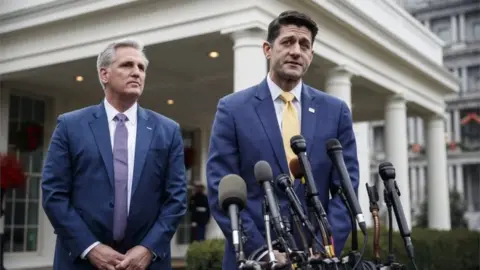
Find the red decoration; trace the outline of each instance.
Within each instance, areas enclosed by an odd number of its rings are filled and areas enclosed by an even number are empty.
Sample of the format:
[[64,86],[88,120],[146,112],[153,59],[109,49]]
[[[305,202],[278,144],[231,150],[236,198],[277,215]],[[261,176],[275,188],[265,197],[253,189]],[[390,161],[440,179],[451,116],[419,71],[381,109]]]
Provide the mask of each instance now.
[[412,147],[412,152],[417,153],[419,153],[421,150],[421,145],[419,144],[413,144]]
[[448,149],[451,151],[455,151],[457,147],[457,144],[454,142],[448,142]]
[[461,118],[461,124],[464,125],[470,122],[470,121],[474,121],[478,123],[479,125],[480,123],[480,116],[475,113],[471,113],[467,114],[462,120]]
[[184,160],[186,169],[190,169],[193,166],[194,162],[194,152],[192,148],[185,148],[184,151]]
[[23,152],[31,152],[37,149],[42,146],[43,140],[43,127],[35,122],[26,122],[21,124],[20,128],[17,133],[15,140],[15,144],[18,149]]
[[0,154],[0,187],[2,190],[6,190],[23,187],[26,181],[26,177],[22,167],[15,157],[3,154]]

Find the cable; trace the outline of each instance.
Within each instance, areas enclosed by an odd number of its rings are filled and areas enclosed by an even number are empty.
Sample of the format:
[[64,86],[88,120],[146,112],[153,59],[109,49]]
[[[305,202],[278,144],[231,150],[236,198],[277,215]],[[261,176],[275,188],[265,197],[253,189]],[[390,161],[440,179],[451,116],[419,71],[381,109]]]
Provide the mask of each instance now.
[[364,241],[361,253],[360,254],[359,260],[356,263],[353,268],[353,270],[355,270],[359,264],[362,260],[361,258],[363,258],[364,253],[366,249],[366,247],[368,243],[368,236],[366,233],[364,236]]

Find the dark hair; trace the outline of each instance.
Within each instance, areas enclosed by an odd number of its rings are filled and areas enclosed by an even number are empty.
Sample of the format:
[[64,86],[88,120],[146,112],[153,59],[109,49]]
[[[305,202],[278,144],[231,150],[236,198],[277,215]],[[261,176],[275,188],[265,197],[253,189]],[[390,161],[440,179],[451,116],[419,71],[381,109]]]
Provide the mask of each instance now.
[[317,34],[318,30],[317,24],[307,15],[303,13],[296,11],[291,10],[283,12],[269,24],[268,28],[267,41],[271,44],[273,44],[275,40],[279,35],[281,26],[290,25],[294,25],[300,27],[305,27],[311,32],[312,42],[313,43]]

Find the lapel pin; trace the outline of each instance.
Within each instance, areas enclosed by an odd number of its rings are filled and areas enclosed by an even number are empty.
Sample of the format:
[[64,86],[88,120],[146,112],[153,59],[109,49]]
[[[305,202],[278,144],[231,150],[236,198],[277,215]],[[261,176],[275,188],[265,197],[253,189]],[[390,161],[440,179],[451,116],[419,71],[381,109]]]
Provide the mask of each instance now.
[[309,112],[314,113],[315,113],[315,109],[310,107],[309,110]]
[[145,127],[149,130],[152,130],[152,128],[150,127]]

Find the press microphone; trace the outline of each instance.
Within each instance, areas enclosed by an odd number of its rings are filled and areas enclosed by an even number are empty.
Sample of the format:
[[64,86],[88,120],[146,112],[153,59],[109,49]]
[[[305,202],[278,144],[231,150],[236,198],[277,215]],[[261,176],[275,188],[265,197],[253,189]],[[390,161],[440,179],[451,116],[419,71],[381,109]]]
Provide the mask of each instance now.
[[239,226],[239,212],[245,207],[247,194],[245,181],[239,176],[234,174],[229,174],[222,178],[219,185],[219,192],[218,197],[220,206],[223,211],[228,212],[230,218],[231,224],[232,236],[232,240],[237,256],[237,260],[244,257],[243,251],[241,248]]
[[353,188],[351,180],[344,161],[343,154],[342,146],[338,140],[333,138],[333,139],[328,140],[326,144],[327,152],[333,164],[340,175],[340,179],[342,190],[345,194],[350,207],[353,213],[357,220],[359,226],[363,234],[366,235],[367,231],[366,225],[363,214],[356,195]]
[[414,249],[413,244],[411,240],[410,234],[411,234],[407,224],[405,216],[399,196],[399,192],[398,187],[395,180],[396,175],[394,166],[389,162],[384,162],[379,165],[379,172],[380,176],[384,182],[385,188],[392,205],[396,219],[401,235],[404,240],[405,247],[409,258],[412,262],[416,268],[414,260]]
[[281,174],[276,178],[277,185],[280,189],[286,193],[291,206],[295,212],[298,216],[300,220],[312,235],[315,235],[313,226],[312,225],[303,211],[301,204],[296,194],[291,186],[291,181],[290,177],[286,174]]
[[[333,237],[331,232],[331,228],[327,218],[327,215],[318,197],[318,192],[313,175],[310,163],[307,156],[306,149],[306,141],[303,136],[299,135],[295,135],[290,140],[290,146],[293,151],[297,156],[300,169],[305,181],[306,187],[307,206],[313,209],[318,221],[319,226],[322,231],[322,235],[324,239],[325,244],[324,245],[326,250],[329,257],[335,257],[335,252],[333,246]],[[292,164],[294,168],[297,165]]]
[[260,185],[262,185],[265,192],[267,202],[269,210],[276,232],[282,234],[278,236],[283,236],[284,230],[284,226],[282,222],[278,203],[277,202],[271,184],[273,181],[273,173],[271,168],[268,162],[262,160],[257,162],[254,167],[254,174],[257,181]]

